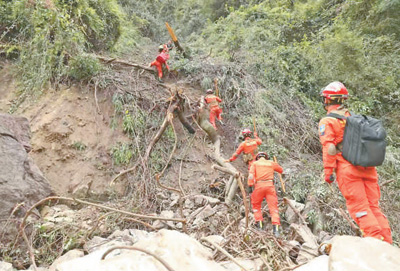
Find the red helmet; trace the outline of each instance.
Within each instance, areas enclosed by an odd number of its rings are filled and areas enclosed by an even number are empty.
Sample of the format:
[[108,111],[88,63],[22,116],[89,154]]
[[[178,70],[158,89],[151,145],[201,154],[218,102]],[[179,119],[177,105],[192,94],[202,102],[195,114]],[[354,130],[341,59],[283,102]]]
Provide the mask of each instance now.
[[254,159],[258,160],[262,157],[268,160],[269,158],[268,154],[264,152],[259,152],[256,156],[256,158]]
[[252,133],[250,129],[246,128],[242,131],[242,135],[245,137],[251,137],[252,135]]
[[213,92],[213,90],[211,89],[207,89],[206,92],[208,94],[212,94]]
[[347,89],[346,88],[343,83],[336,81],[329,84],[324,88],[322,90],[320,94],[323,97],[329,100],[334,100],[340,102],[342,102],[343,99],[347,99],[349,94]]

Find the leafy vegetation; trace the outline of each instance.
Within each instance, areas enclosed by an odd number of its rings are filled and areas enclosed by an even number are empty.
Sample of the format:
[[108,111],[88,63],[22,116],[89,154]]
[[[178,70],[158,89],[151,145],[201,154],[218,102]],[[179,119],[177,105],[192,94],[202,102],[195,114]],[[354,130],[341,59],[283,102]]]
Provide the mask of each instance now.
[[138,35],[134,27],[127,21],[123,12],[116,0],[80,0],[66,1],[62,0],[44,1],[31,1],[27,0],[15,1],[0,0],[0,28],[2,33],[0,39],[1,53],[18,59],[18,72],[21,91],[31,93],[45,89],[46,84],[50,82],[57,83],[69,77],[78,80],[87,79],[99,72],[99,63],[96,59],[88,55],[88,53],[105,50],[122,50],[127,48],[121,48],[121,44],[130,45]]

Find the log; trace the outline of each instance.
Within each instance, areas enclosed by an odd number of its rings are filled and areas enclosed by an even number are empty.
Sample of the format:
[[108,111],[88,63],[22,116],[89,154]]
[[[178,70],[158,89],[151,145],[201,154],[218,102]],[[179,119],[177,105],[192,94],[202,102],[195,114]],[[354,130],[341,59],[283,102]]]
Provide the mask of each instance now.
[[155,72],[153,68],[139,64],[135,63],[128,62],[114,58],[107,58],[102,56],[96,55],[93,56],[95,57],[106,64],[113,63],[119,64],[125,66],[133,67],[138,68],[151,72]]

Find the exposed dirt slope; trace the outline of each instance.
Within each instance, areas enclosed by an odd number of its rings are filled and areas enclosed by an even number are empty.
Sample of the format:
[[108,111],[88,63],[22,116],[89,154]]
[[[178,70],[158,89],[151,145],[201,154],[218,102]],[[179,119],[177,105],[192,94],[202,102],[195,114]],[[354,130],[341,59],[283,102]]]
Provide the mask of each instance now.
[[[97,96],[97,107],[93,89],[86,87],[64,87],[60,90],[47,90],[38,99],[24,101],[14,114],[25,116],[30,122],[32,134],[31,142],[33,147],[31,155],[48,180],[55,191],[62,196],[75,192],[79,196],[86,196],[86,192],[91,191],[96,194],[103,194],[109,190],[109,182],[116,173],[120,172],[124,168],[114,166],[110,152],[111,148],[118,142],[129,142],[129,138],[118,129],[113,130],[110,125],[114,114],[114,107],[112,103],[112,92],[98,91]],[[178,120],[174,120],[174,124],[178,137],[178,147],[171,164],[161,181],[175,187],[180,177],[184,188],[194,192],[199,192],[211,183],[224,175],[210,169],[213,162],[210,158],[213,148],[205,133],[193,124],[197,131],[195,135],[190,135],[182,126]],[[9,69],[5,67],[0,72],[2,83],[0,94],[2,99],[0,105],[2,112],[7,112],[11,105],[15,89]],[[235,135],[233,126],[237,123],[229,119],[224,126],[220,127],[219,131],[223,141],[231,144],[222,144],[227,158],[235,150]],[[201,90],[192,87],[183,82],[177,82],[170,77],[167,84],[173,89],[183,89],[191,103],[198,101],[203,94]],[[150,89],[141,93],[144,101],[156,100],[162,101],[168,98],[168,92]],[[241,160],[234,163],[241,168]],[[159,114],[164,114],[163,109],[159,109]],[[147,107],[153,106],[144,104],[140,106]],[[121,187],[125,182],[118,182]],[[150,129],[148,133],[156,133]]]

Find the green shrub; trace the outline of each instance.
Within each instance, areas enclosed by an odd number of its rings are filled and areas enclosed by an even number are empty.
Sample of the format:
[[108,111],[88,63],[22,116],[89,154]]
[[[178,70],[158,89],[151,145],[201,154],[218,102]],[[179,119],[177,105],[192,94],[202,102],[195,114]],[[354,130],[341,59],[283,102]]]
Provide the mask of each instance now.
[[77,80],[89,79],[94,76],[101,70],[101,66],[98,60],[92,56],[88,55],[80,55],[71,59],[69,62],[69,70],[68,75]]
[[130,144],[124,143],[117,143],[116,145],[112,147],[111,152],[112,157],[115,165],[128,165],[132,158],[134,153],[133,152]]

